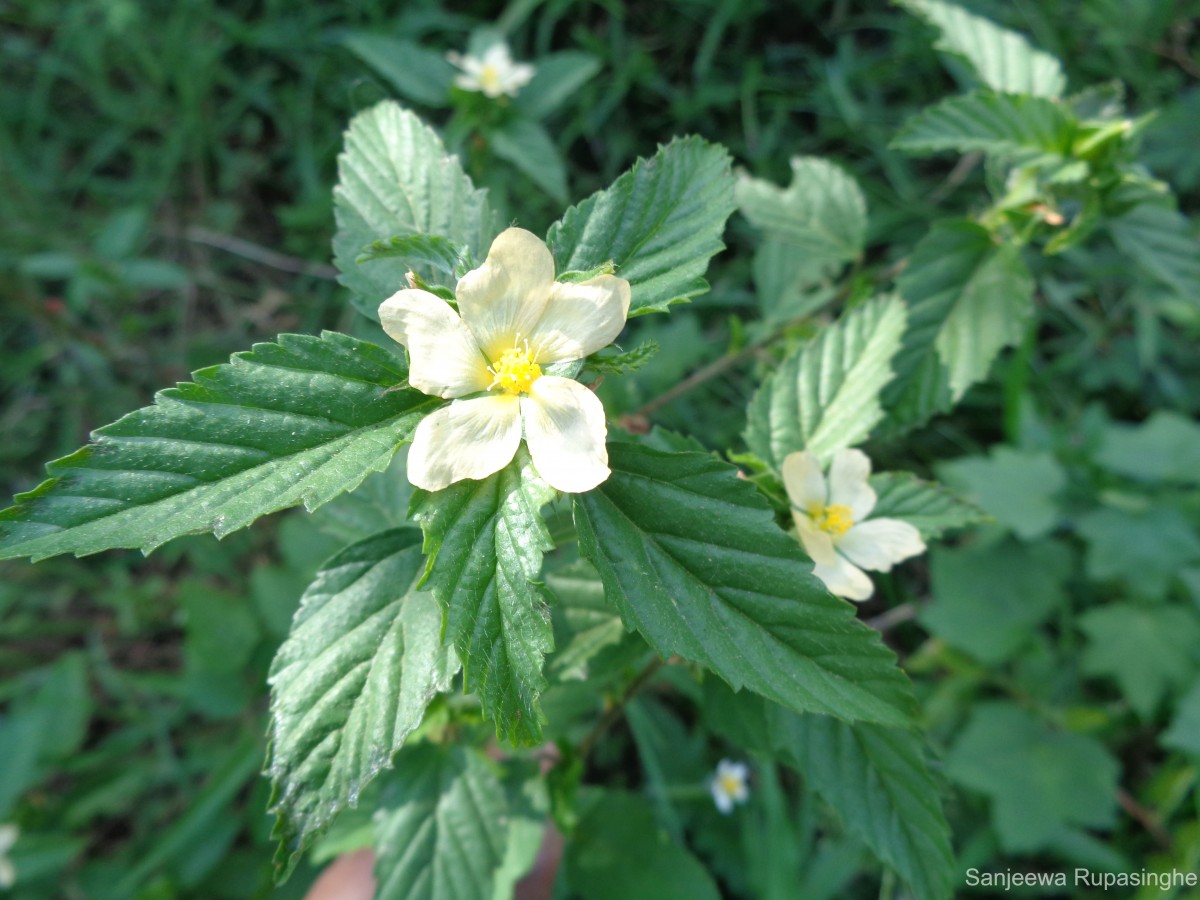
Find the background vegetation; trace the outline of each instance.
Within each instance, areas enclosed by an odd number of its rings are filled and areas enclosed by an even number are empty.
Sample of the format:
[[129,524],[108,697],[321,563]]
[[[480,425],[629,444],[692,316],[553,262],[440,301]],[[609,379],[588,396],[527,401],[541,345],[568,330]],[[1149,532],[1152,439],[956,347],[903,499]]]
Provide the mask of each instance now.
[[[75,450],[91,430],[150,400],[154,390],[280,332],[335,328],[370,337],[373,326],[350,306],[329,265],[335,158],[352,113],[398,94],[444,131],[510,218],[538,232],[559,214],[556,187],[481,137],[476,112],[425,97],[395,58],[372,57],[370,35],[406,39],[437,53],[462,47],[481,24],[503,29],[519,60],[570,50],[593,59],[594,74],[541,118],[562,160],[566,196],[583,198],[674,135],[694,133],[724,144],[750,175],[786,185],[791,156],[830,157],[857,178],[870,208],[867,253],[839,288],[847,300],[894,276],[934,218],[984,209],[988,172],[977,157],[914,159],[889,148],[905,119],[957,89],[921,20],[877,3],[695,0],[673,4],[528,2],[497,4],[212,2],[73,2],[61,8],[20,0],[1,7],[0,94],[0,465],[8,492],[36,485],[43,461]],[[1200,868],[1195,758],[1200,752],[1200,452],[1194,420],[1200,401],[1198,302],[1154,289],[1102,240],[1036,260],[1038,327],[959,407],[903,444],[872,445],[880,469],[902,465],[936,475],[972,497],[996,519],[881,585],[861,614],[884,631],[923,695],[926,724],[950,785],[946,798],[961,867]],[[226,538],[186,538],[155,553],[3,564],[0,592],[0,821],[20,822],[18,897],[241,898],[270,895],[270,823],[262,767],[267,666],[317,565],[348,537],[402,518],[403,472],[392,469],[345,504]],[[585,778],[647,791],[662,826],[686,834],[731,894],[763,897],[876,895],[880,880],[867,855],[790,772],[760,765],[752,806],[725,820],[679,791],[701,782],[724,748],[705,739],[666,677],[595,750]],[[746,405],[762,374],[811,329],[802,300],[767,308],[751,264],[758,231],[736,215],[704,296],[689,310],[637,322],[627,346],[654,337],[662,348],[652,364],[606,389],[609,414],[676,427],[717,448],[740,445]],[[1064,61],[1071,89],[1118,81],[1132,115],[1162,110],[1143,136],[1140,158],[1194,212],[1200,178],[1199,5],[1187,2],[971,3]],[[350,825],[319,848],[314,865],[354,840]],[[302,897],[311,866],[278,892]]]

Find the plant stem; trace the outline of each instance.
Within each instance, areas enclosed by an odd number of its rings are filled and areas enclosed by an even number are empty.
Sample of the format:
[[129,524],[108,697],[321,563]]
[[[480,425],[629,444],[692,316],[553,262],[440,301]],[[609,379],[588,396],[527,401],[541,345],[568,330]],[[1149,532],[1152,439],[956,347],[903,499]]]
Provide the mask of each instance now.
[[622,716],[625,708],[634,697],[658,672],[667,663],[661,657],[655,656],[627,686],[619,701],[608,709],[594,727],[585,737],[579,746],[579,758],[585,759],[601,738]]

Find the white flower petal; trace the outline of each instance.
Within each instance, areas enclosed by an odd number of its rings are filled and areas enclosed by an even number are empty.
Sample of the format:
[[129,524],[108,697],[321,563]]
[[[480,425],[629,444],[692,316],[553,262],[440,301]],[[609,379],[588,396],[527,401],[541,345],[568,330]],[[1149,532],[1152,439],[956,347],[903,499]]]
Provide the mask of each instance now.
[[504,92],[514,97],[533,77],[536,70],[533,65],[526,63],[514,63],[503,77]]
[[631,298],[631,289],[627,280],[610,275],[604,275],[579,283],[555,283],[551,289],[548,302],[530,337],[538,363],[553,363],[581,359],[614,341],[625,325]]
[[870,578],[843,556],[837,555],[834,564],[816,564],[812,573],[823,582],[831,593],[855,601],[866,600],[873,594],[874,586]]
[[6,858],[0,858],[0,889],[7,889],[12,887],[16,881],[16,869],[12,862]]
[[523,340],[531,335],[547,304],[554,277],[554,260],[545,243],[530,231],[510,227],[494,239],[484,264],[459,279],[456,295],[462,317],[475,336],[484,353],[493,361],[516,344],[518,337]]
[[426,416],[417,427],[407,461],[409,482],[425,490],[436,491],[463,479],[482,479],[500,470],[515,456],[521,440],[520,404],[517,396],[497,393],[473,399],[456,401]]
[[793,509],[793,518],[804,550],[815,563],[831,565],[835,562],[836,554],[832,535],[818,528],[815,524],[805,513]]
[[407,348],[410,360],[409,383],[422,393],[445,398],[452,398],[487,389],[493,378],[471,332],[450,306],[440,298],[424,290],[406,289],[395,294],[380,305],[379,313],[382,326],[387,334]]
[[862,451],[854,449],[841,449],[834,453],[829,475],[829,504],[847,506],[851,511],[852,517],[855,522],[863,521],[875,506],[876,494],[867,481],[871,471],[871,464],[869,458]]
[[595,394],[581,384],[570,379],[553,376],[543,376],[534,382],[528,395],[520,399],[526,439],[534,465],[541,477],[556,490],[572,493],[589,491],[605,480],[610,473],[605,442],[607,430],[603,406]]
[[720,782],[719,778],[714,778],[710,783],[710,791],[715,805],[720,813],[725,814],[731,813],[733,808],[733,799],[724,789]]
[[0,825],[0,856],[6,853],[16,842],[19,836],[19,827],[10,823]]
[[879,518],[855,525],[837,542],[837,550],[862,568],[885,572],[890,571],[894,564],[923,552],[926,548],[918,530],[909,523],[889,518]]
[[790,453],[784,460],[782,466],[783,483],[791,504],[798,509],[807,511],[814,507],[824,507],[827,502],[827,487],[820,463],[814,454],[807,451]]

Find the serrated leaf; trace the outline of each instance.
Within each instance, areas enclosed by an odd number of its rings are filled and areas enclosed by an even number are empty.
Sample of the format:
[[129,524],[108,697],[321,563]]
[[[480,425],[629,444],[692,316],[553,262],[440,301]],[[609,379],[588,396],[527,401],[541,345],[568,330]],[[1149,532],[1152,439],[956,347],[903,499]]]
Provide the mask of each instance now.
[[620,642],[626,632],[620,620],[605,601],[603,585],[593,567],[581,559],[571,565],[546,575],[546,585],[555,597],[554,616],[556,627],[556,649],[548,667],[550,676],[557,681],[587,679],[589,661],[604,648]]
[[708,678],[705,683],[705,717],[719,733],[742,748],[768,755],[804,774],[808,786],[828,802],[851,831],[861,837],[882,861],[894,869],[911,887],[915,896],[923,898],[951,898],[956,866],[939,797],[940,788],[929,770],[924,743],[916,732],[863,723],[848,724],[826,716],[797,713],[746,692],[735,694],[724,685]]
[[407,268],[418,268],[427,267],[449,275],[456,275],[467,266],[469,251],[466,246],[439,236],[419,233],[407,233],[376,241],[363,248],[356,261],[360,265],[374,260],[395,258],[403,262]]
[[938,465],[937,472],[944,481],[975,503],[1023,540],[1030,541],[1040,538],[1056,526],[1061,516],[1058,495],[1067,486],[1067,474],[1054,456],[1047,452],[1031,452],[1004,446],[994,446],[988,456],[961,457]]
[[735,196],[739,209],[753,225],[765,232],[766,239],[784,243],[794,255],[808,263],[841,264],[861,256],[866,238],[867,214],[865,199],[854,178],[829,161],[815,157],[793,157],[790,162],[792,173],[792,183],[784,190],[770,182],[749,177],[738,178]]
[[279,818],[276,829],[284,855],[298,854],[344,807],[356,805],[358,794],[391,760],[420,721],[432,696],[447,689],[458,669],[457,657],[441,641],[442,613],[431,594],[411,589],[425,567],[421,533],[413,527],[389,530],[350,546],[324,565],[304,595],[289,635],[277,653],[271,669],[271,751],[268,771],[274,786],[272,810]]
[[17,505],[0,513],[0,559],[27,555],[35,560],[66,552],[83,555],[113,548],[137,548],[146,553],[180,535],[211,531],[219,537],[246,526],[260,516],[301,503],[311,510],[355,487],[370,473],[384,469],[434,401],[415,391],[393,389],[407,378],[406,364],[380,347],[329,331],[321,336],[286,335],[233,356],[231,363],[197,371],[193,381],[159,392],[154,403],[94,432],[92,444],[47,466],[51,478],[33,491],[17,496]]
[[1173,198],[1166,197],[1161,200],[1141,203],[1107,223],[1115,244],[1127,258],[1145,272],[1194,305],[1200,306],[1200,244],[1189,220],[1176,209]]
[[375,872],[377,900],[493,900],[493,884],[505,858],[508,832],[507,807],[503,787],[486,759],[476,750],[460,747],[445,748],[428,745],[419,745],[403,750],[396,760],[397,778],[384,798],[376,819]]
[[404,98],[423,105],[440,108],[450,105],[450,89],[456,70],[444,55],[422,47],[414,42],[367,32],[352,32],[341,40],[344,46],[380,75],[389,86]]
[[1098,464],[1109,470],[1140,481],[1164,481],[1200,485],[1200,424],[1180,414],[1167,410],[1157,410],[1142,425],[1134,426],[1116,422],[1104,430],[1102,441],[1095,458]]
[[926,542],[948,531],[984,522],[989,518],[984,511],[957,496],[950,490],[935,482],[923,480],[907,472],[881,472],[870,476],[870,484],[876,492],[877,500],[872,516],[876,518],[888,517],[905,521],[917,528]]
[[708,289],[703,276],[711,257],[725,247],[721,239],[727,219],[734,209],[732,164],[725,149],[694,136],[674,140],[648,159],[641,159],[610,186],[569,209],[548,231],[547,241],[556,255],[558,271],[587,270],[612,259],[618,275],[629,281],[633,292],[629,317],[667,309]]
[[1063,106],[1049,99],[1017,94],[999,94],[986,91],[978,91],[966,95],[951,97],[921,111],[909,119],[891,143],[892,148],[914,153],[960,152],[980,151],[1025,162],[1046,157],[1059,157],[1068,153],[1074,133],[1074,121]]
[[1033,47],[1024,36],[1000,26],[957,5],[937,0],[898,0],[901,6],[920,16],[941,31],[936,48],[967,60],[982,83],[995,90],[1049,97],[1061,97],[1066,84],[1061,64],[1056,58]]
[[519,91],[513,102],[514,107],[530,119],[541,119],[554,112],[595,75],[602,68],[599,60],[589,54],[577,51],[566,51],[537,58],[533,77],[527,85]]
[[492,150],[498,158],[506,160],[558,203],[565,204],[568,198],[567,177],[566,167],[561,153],[547,130],[536,122],[523,117],[511,120],[490,134]]
[[354,117],[346,134],[345,148],[338,160],[338,183],[334,190],[337,230],[333,242],[335,261],[343,284],[362,297],[364,311],[372,311],[387,297],[406,286],[405,275],[409,267],[401,260],[383,259],[359,265],[355,262],[365,246],[403,232],[434,235],[468,247],[475,258],[483,258],[491,238],[499,231],[499,223],[488,203],[485,190],[476,190],[457,159],[447,154],[438,135],[414,114],[393,101],[384,101]]
[[703,453],[658,451],[632,444],[614,443],[609,446],[611,476],[594,491],[573,497],[581,553],[600,573],[608,598],[629,626],[637,628],[662,656],[676,654],[710,668],[737,689],[744,686],[798,711],[819,712],[843,718],[904,725],[911,721],[913,703],[910,686],[877,634],[856,620],[852,606],[832,597],[812,574],[795,541],[776,527],[769,507],[752,485],[738,478],[736,468]]
[[779,472],[784,458],[790,453],[807,449],[826,462],[836,450],[861,443],[884,415],[878,395],[893,376],[891,361],[900,347],[907,317],[904,303],[897,297],[876,298],[853,309],[789,357],[767,378],[752,399],[748,409],[746,439],[751,451]]
[[896,378],[883,392],[884,405],[891,413],[891,428],[917,426],[936,413],[948,410],[972,384],[985,378],[999,350],[1021,340],[1032,309],[1034,282],[1013,244],[997,244],[988,230],[974,222],[951,220],[937,223],[915,248],[907,268],[897,285],[909,308],[909,327],[894,363]]
[[446,611],[446,639],[454,643],[463,661],[465,689],[476,692],[489,716],[495,721],[498,734],[515,743],[532,743],[541,737],[541,714],[536,698],[546,685],[542,669],[544,656],[554,647],[549,612],[538,583],[543,554],[554,547],[539,510],[556,495],[536,473],[524,447],[511,464],[487,479],[462,481],[438,492],[415,491],[410,513],[425,532],[425,550],[429,558],[425,584]]

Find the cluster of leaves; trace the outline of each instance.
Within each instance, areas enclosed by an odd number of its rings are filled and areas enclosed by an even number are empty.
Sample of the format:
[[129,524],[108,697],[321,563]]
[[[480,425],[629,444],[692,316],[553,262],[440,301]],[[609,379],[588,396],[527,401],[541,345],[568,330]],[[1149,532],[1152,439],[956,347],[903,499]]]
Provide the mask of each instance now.
[[[592,493],[557,499],[522,454],[497,475],[430,494],[407,489],[397,452],[436,401],[405,387],[406,363],[372,331],[281,336],[158,395],[154,404],[97,431],[91,445],[50,465],[51,479],[0,515],[3,555],[39,557],[126,547],[148,551],[191,532],[234,533],[264,514],[303,503],[337,540],[317,572],[311,555],[274,587],[300,601],[293,618],[286,598],[253,622],[244,609],[187,599],[183,715],[230,720],[181,754],[188,777],[207,772],[202,802],[115,887],[103,863],[87,867],[84,891],[197,890],[216,896],[258,890],[213,874],[226,847],[266,841],[260,822],[228,816],[261,759],[246,662],[271,684],[268,773],[273,792],[245,802],[275,811],[281,873],[367,844],[375,848],[379,897],[506,895],[534,860],[548,815],[569,836],[561,881],[579,896],[847,896],[874,890],[864,848],[919,897],[950,897],[966,866],[1059,865],[1187,868],[1198,848],[1186,801],[1195,784],[1200,568],[1193,421],[1155,407],[1187,401],[1195,376],[1181,350],[1198,330],[1195,237],[1168,190],[1144,168],[1139,145],[1150,118],[1127,118],[1116,88],[1068,94],[1062,64],[1018,34],[941,0],[906,0],[917,36],[926,22],[964,92],[917,112],[887,140],[904,155],[965,154],[943,184],[947,196],[981,167],[987,199],[954,216],[908,215],[926,235],[877,247],[895,217],[875,206],[879,185],[816,155],[793,155],[789,186],[732,171],[724,148],[699,138],[677,138],[568,211],[545,234],[563,278],[611,267],[633,284],[629,352],[597,354],[583,371],[614,375],[599,392],[637,433],[610,432],[611,477]],[[334,259],[357,308],[367,314],[411,275],[439,293],[484,255],[517,195],[478,189],[467,171],[490,173],[490,155],[513,162],[551,197],[566,195],[562,153],[539,123],[593,75],[595,60],[574,50],[532,57],[550,77],[508,105],[453,90],[443,52],[360,31],[343,42],[411,102],[454,109],[443,139],[409,110],[385,101],[353,119],[339,163]],[[880,514],[909,521],[930,541],[972,527],[933,549],[927,570],[881,579],[871,613],[893,649],[821,586],[792,536],[778,473],[787,454],[806,448],[822,459],[865,441],[886,470],[873,476]],[[129,722],[107,742],[86,734],[88,678],[109,679],[101,649],[69,656],[15,687],[0,732],[21,773],[0,803],[35,833],[17,862],[30,879],[59,872],[83,851],[78,841],[39,822],[93,823],[129,785],[100,783],[88,814],[47,810],[30,790],[57,770],[92,784],[125,747],[145,744]],[[707,802],[706,778],[717,757],[753,756],[753,804],[724,819]],[[718,270],[721,298],[754,297],[750,321],[712,314],[704,276],[733,209],[748,263]],[[717,362],[661,395],[725,327],[731,347]],[[224,836],[196,861],[186,844],[224,813]],[[947,823],[927,741],[960,799]],[[718,385],[730,390],[716,416],[694,415]],[[721,31],[707,31],[695,71],[710,67]],[[523,746],[557,746],[548,774]],[[656,413],[696,437],[642,427]],[[695,298],[699,315],[649,316]],[[50,711],[65,701],[78,715],[49,726]],[[518,3],[499,25],[515,30],[526,14]]]

